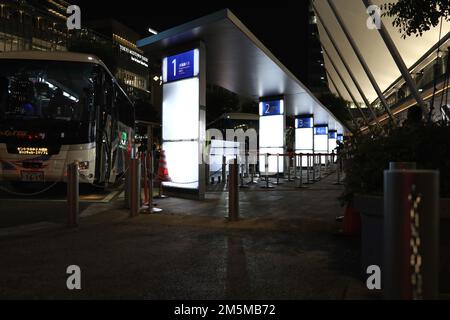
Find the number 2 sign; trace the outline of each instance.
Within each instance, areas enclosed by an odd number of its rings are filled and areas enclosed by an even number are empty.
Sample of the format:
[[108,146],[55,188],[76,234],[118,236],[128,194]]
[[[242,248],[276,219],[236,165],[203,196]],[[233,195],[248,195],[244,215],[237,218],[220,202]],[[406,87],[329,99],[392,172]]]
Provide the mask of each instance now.
[[270,101],[266,101],[260,102],[260,115],[263,116],[282,115],[284,112],[283,100],[274,100]]

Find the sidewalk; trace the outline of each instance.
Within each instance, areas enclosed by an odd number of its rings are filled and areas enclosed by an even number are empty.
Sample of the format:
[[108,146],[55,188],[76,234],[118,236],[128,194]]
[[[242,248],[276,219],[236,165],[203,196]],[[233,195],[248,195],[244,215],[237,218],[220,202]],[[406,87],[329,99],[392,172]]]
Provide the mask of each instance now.
[[[309,189],[264,191],[250,190],[241,192],[241,222],[226,222],[226,193],[210,193],[204,202],[171,198],[159,200],[159,206],[165,210],[160,214],[144,214],[132,219],[128,218],[128,211],[115,207],[100,206],[97,214],[84,217],[76,230],[61,229],[18,237],[0,238],[2,261],[0,265],[0,298],[90,299],[117,298],[134,299],[355,299],[374,298],[363,287],[359,275],[359,239],[336,235],[340,225],[333,219],[342,212],[336,199],[342,187],[331,185],[332,175]],[[66,267],[73,264],[80,265],[82,272],[82,291],[70,291],[66,289]]]

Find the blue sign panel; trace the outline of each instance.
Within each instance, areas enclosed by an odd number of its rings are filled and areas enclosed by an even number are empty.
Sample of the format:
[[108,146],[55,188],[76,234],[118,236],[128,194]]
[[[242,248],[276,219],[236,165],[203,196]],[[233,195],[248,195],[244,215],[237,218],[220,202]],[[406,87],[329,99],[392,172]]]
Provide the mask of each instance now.
[[328,127],[324,126],[319,126],[321,127],[315,127],[315,135],[327,135],[328,131]]
[[261,106],[260,115],[263,116],[282,115],[284,111],[282,105],[283,107],[283,100],[273,100],[271,101],[265,101],[261,102]]
[[303,118],[297,118],[296,121],[296,128],[312,128],[313,126],[313,118],[311,117],[307,117]]
[[194,49],[186,52],[172,56],[167,57],[167,66],[166,64],[167,80],[169,82],[183,79],[190,78],[195,76],[194,72],[195,68],[195,58]]
[[343,142],[343,134],[337,134],[337,140]]
[[330,131],[329,134],[329,139],[337,139],[337,131]]

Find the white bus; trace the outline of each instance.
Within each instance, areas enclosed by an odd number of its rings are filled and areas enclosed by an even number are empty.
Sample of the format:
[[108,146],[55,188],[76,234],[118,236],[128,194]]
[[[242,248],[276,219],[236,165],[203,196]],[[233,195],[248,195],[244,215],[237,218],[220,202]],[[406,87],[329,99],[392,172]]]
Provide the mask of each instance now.
[[125,172],[125,154],[131,151],[134,137],[134,106],[107,68],[99,59],[92,55],[62,52],[31,52],[18,52],[0,53],[0,180],[33,182],[65,182],[67,178],[67,165],[76,161],[80,169],[80,182],[106,185]]

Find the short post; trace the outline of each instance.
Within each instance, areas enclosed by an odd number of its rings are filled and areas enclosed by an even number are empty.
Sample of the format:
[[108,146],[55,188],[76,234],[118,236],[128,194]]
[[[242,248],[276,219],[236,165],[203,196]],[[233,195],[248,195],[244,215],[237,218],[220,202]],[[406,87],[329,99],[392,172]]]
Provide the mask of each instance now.
[[287,181],[290,182],[292,181],[291,176],[291,158],[289,152],[287,156],[288,160],[288,177]]
[[245,183],[244,178],[246,166],[246,164],[241,164],[240,167],[241,170],[240,175],[240,183],[239,188],[248,188],[248,187]]
[[438,299],[439,289],[439,172],[430,170],[385,170],[384,176],[384,263],[382,267],[384,298],[389,299]]
[[312,182],[314,183],[316,180],[316,154],[313,154],[312,157]]
[[322,177],[322,161],[323,155],[320,154],[318,157],[318,179],[319,181]]
[[297,162],[298,158],[297,154],[294,153],[294,157],[293,160],[294,158],[293,164],[294,162],[294,182],[297,178],[297,174],[298,160]]
[[68,214],[68,227],[75,227],[78,225],[79,211],[79,172],[78,163],[74,162],[74,163],[67,165],[67,192]]
[[336,181],[335,185],[341,185],[341,163],[342,159],[341,156],[338,156],[337,163],[337,171],[336,169],[337,177],[337,183]]
[[[222,157],[222,182],[225,183],[226,183],[226,157],[224,154]],[[220,179],[219,182],[220,184]]]
[[277,177],[276,184],[278,185],[280,184],[279,173],[279,155],[277,152],[277,159],[276,157],[277,163]]
[[270,154],[266,153],[265,158],[266,162],[265,160],[265,174],[266,184],[266,188],[269,188],[269,178],[268,174],[269,162],[269,155]]
[[247,178],[249,177],[249,155],[247,152],[245,155],[245,172],[244,177]]
[[273,188],[273,186],[270,186],[269,183],[269,177],[268,173],[269,169],[269,153],[266,153],[265,156],[265,186],[262,186],[262,188],[269,189]]
[[130,161],[130,170],[129,168],[130,175],[129,179],[130,183],[130,217],[134,217],[139,214],[140,206],[141,195],[140,180],[140,158],[132,158]]
[[255,164],[251,164],[250,175],[251,179],[249,183],[250,184],[255,184],[256,182],[255,183],[254,178],[256,166]]
[[307,157],[307,162],[306,166],[307,165],[306,169],[307,177],[307,184],[310,184],[310,155],[308,152]]
[[390,162],[389,165],[389,170],[415,170],[417,165],[416,164],[415,162]]
[[161,208],[157,208],[155,204],[153,202],[153,173],[154,175],[153,168],[153,157],[152,153],[154,153],[150,150],[148,150],[147,152],[147,156],[148,166],[147,164],[148,171],[147,169],[148,175],[148,182],[149,186],[148,191],[148,198],[149,200],[148,209],[150,213],[157,213],[162,211],[162,209]]
[[299,167],[299,181],[298,188],[303,188],[303,163],[302,165],[303,158],[302,160],[303,156],[301,153],[299,157],[300,158]]
[[210,179],[210,167],[209,163],[206,163],[204,167],[205,169],[205,180],[207,183]]
[[125,156],[125,164],[126,170],[124,188],[124,200],[125,208],[129,209],[130,207],[130,183],[129,179],[130,175],[129,176],[130,164],[130,153],[127,152]]
[[229,191],[228,212],[230,221],[237,221],[239,217],[239,199],[238,176],[238,166],[236,158],[233,163],[229,165],[229,177],[230,175],[229,184]]

